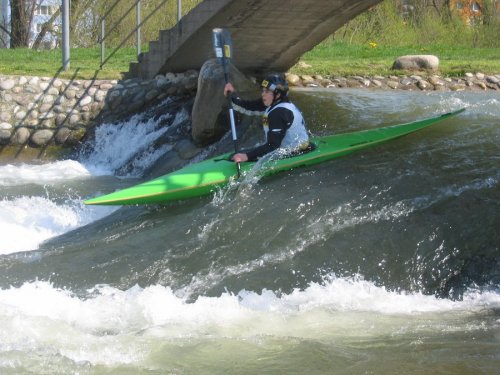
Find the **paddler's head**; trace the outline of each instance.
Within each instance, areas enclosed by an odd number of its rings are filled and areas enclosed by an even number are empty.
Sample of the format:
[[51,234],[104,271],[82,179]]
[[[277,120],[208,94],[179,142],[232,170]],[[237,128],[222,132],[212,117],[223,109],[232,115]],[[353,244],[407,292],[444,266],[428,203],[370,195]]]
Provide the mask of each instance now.
[[289,87],[287,82],[283,75],[279,74],[270,74],[263,80],[261,84],[262,92],[262,98],[264,105],[269,106],[277,102],[286,98],[288,94]]

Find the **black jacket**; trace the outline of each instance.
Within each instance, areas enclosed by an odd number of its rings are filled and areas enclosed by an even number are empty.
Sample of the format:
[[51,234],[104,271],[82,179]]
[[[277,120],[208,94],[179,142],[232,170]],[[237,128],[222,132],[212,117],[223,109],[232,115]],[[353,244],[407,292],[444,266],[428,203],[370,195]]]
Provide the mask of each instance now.
[[[293,122],[294,118],[293,112],[288,109],[281,107],[275,109],[270,112],[268,117],[266,119],[265,112],[267,108],[263,103],[261,99],[255,100],[244,100],[236,96],[232,96],[232,101],[235,105],[234,109],[241,113],[253,115],[259,115],[264,116],[263,122],[263,126],[268,126],[267,138],[265,143],[252,149],[243,151],[241,151],[247,154],[249,161],[255,161],[260,157],[280,147],[287,130],[289,129]],[[280,103],[288,102],[288,98],[285,98],[273,103],[270,108],[272,108]]]

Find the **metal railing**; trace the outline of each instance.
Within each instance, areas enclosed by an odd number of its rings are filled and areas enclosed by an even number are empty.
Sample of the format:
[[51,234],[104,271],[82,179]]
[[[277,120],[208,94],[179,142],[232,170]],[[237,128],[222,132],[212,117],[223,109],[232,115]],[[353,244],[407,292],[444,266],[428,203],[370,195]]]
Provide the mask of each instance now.
[[[136,34],[137,59],[141,54],[141,26],[147,22],[168,0],[164,0],[148,15],[141,21],[141,0],[135,0],[135,2],[115,23],[108,31],[107,35],[106,33],[105,22],[116,6],[121,0],[116,0],[101,19],[101,33],[100,37],[101,53],[101,60],[100,67],[102,68],[105,63],[131,38],[134,33]],[[136,10],[136,26],[111,53],[107,58],[104,58],[105,54],[105,41],[106,39],[134,9]],[[177,23],[182,19],[182,0],[177,0]]]

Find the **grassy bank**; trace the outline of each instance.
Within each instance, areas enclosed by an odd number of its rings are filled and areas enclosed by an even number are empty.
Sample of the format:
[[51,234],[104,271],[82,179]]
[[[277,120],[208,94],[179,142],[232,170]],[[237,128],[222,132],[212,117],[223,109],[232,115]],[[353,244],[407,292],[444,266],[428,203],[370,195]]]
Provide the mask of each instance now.
[[[301,62],[306,64],[298,64],[292,68],[291,72],[301,74],[315,74],[347,76],[352,75],[380,75],[403,74],[404,72],[392,71],[391,67],[394,61],[398,56],[416,54],[430,54],[438,56],[440,60],[439,73],[445,76],[461,76],[468,72],[482,72],[486,74],[500,74],[500,48],[481,48],[469,49],[464,47],[432,45],[423,47],[405,46],[381,46],[371,42],[363,44],[351,44],[331,40],[327,40],[302,56]],[[310,64],[311,67],[303,67]]]
[[[423,47],[403,46],[381,46],[372,42],[361,44],[351,44],[330,39],[325,41],[310,51],[303,55],[300,61],[306,64],[298,64],[290,69],[290,72],[300,74],[319,74],[327,76],[372,75],[378,75],[403,74],[390,69],[396,57],[408,54],[433,54],[438,56],[440,60],[440,74],[446,76],[460,76],[467,72],[482,72],[486,74],[500,74],[500,48],[468,48],[453,46],[432,45]],[[97,78],[102,79],[122,79],[122,72],[128,71],[129,63],[136,60],[136,48],[125,48],[116,53],[104,67],[100,70],[100,48],[80,48],[71,50],[71,59],[70,70],[66,72],[61,71],[62,59],[60,50],[44,51],[36,51],[29,49],[20,49],[14,50],[0,49],[0,74],[7,75],[54,76],[64,78],[87,79]]]
[[81,48],[71,49],[70,54],[70,69],[67,71],[62,71],[62,53],[60,49],[35,51],[30,49],[0,49],[0,74],[9,75],[46,76],[53,77],[83,79],[91,79],[94,77],[98,79],[118,79],[122,78],[122,72],[128,72],[130,62],[136,61],[136,48],[126,48],[120,49],[100,70],[100,48],[96,47],[94,48]]

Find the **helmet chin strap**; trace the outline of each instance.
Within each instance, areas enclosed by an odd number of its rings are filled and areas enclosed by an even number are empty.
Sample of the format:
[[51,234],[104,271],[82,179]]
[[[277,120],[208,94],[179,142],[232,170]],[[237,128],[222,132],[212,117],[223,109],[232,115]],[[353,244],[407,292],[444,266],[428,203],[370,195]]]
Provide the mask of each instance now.
[[[282,99],[281,93],[277,92],[279,93],[273,92],[273,100],[272,104],[274,104],[278,102]],[[279,98],[278,96],[279,94]]]

